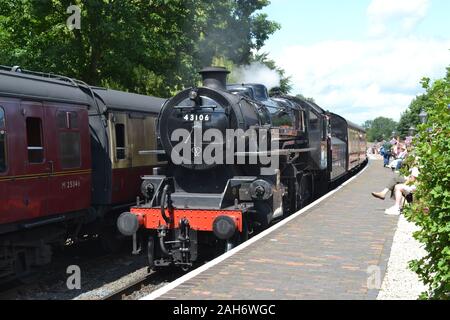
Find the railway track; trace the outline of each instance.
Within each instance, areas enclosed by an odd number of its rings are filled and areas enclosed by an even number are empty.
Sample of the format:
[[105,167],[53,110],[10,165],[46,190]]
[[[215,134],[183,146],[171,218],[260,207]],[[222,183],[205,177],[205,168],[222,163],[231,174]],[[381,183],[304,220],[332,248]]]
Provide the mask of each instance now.
[[151,284],[152,278],[153,278],[150,274],[140,279],[134,281],[125,287],[118,290],[102,298],[101,300],[126,300],[128,296],[129,297],[141,291],[146,287]]
[[168,272],[163,270],[156,272],[149,273],[149,274],[135,280],[120,288],[101,298],[100,300],[128,300],[133,299],[135,300],[145,296],[156,290],[160,287],[175,280],[180,277],[185,273],[180,270],[176,270],[172,269]]

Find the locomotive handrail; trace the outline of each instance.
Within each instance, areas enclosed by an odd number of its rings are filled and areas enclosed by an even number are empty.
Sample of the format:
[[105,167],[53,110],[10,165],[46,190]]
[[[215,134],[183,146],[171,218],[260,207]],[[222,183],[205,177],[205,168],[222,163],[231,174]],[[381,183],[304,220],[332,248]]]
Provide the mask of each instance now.
[[212,109],[214,110],[218,108],[218,106],[216,105],[213,105],[209,106],[174,106],[173,108],[178,110],[189,109]]
[[141,155],[164,155],[167,153],[163,150],[142,150],[144,151],[139,151],[138,154]]
[[77,86],[75,80],[69,77],[51,73],[47,73],[34,71],[23,69],[19,67],[15,70],[15,67],[11,67],[2,65],[0,65],[0,70],[8,71],[17,73],[22,74],[26,74],[43,77],[46,78],[55,79],[63,81],[70,82],[73,86]]
[[293,153],[304,153],[311,152],[316,150],[316,148],[306,148],[304,149],[282,149],[270,151],[247,152],[236,152],[235,155],[240,157],[245,156],[255,155],[264,156],[285,155],[289,155]]

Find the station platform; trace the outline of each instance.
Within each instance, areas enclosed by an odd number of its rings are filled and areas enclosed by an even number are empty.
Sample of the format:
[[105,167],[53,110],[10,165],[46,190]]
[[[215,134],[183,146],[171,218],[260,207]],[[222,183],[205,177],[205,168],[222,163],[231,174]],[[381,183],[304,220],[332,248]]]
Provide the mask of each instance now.
[[[378,282],[380,286],[386,270],[394,235],[399,217],[386,216],[383,211],[393,204],[390,199],[383,202],[372,197],[370,192],[382,190],[393,174],[390,170],[384,168],[381,161],[370,161],[367,167],[358,175],[339,188],[292,216],[242,245],[147,296],[143,300],[163,299],[192,300],[326,300],[353,300],[376,299],[379,290],[371,285]],[[378,281],[372,277],[379,277]]]

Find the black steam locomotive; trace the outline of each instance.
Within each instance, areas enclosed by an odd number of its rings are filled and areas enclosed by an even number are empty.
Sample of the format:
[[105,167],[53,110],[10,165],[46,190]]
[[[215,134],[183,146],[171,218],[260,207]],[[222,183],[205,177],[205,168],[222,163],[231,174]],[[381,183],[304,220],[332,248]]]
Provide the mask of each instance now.
[[350,123],[340,116],[325,111],[311,101],[280,95],[269,98],[266,87],[256,84],[226,85],[228,71],[223,68],[212,67],[200,72],[203,78],[203,87],[186,89],[166,102],[158,118],[157,133],[162,150],[148,151],[169,159],[169,166],[163,170],[155,170],[154,175],[143,177],[142,190],[146,203],[131,208],[130,212],[123,213],[118,220],[118,228],[125,235],[134,237],[134,251],[139,253],[144,239],[148,241],[148,255],[151,268],[173,265],[188,269],[198,259],[199,251],[204,245],[229,250],[246,239],[254,232],[266,228],[273,222],[299,210],[316,197],[327,192],[331,184],[366,163],[366,135],[363,129]]

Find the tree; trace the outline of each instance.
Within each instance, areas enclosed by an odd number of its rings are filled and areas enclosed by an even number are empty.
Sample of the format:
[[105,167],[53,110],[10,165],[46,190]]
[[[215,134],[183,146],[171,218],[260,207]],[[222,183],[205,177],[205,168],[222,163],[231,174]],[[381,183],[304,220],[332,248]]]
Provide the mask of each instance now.
[[226,0],[222,1],[208,0],[195,0],[197,11],[196,24],[197,28],[196,32],[200,35],[197,48],[197,52],[203,65],[210,65],[213,59],[218,57],[228,59],[238,66],[250,64],[252,59],[252,52],[260,50],[269,36],[280,28],[279,24],[269,20],[266,14],[260,13],[255,13],[271,3],[267,0]]
[[420,123],[419,113],[420,114],[422,110],[429,108],[432,103],[429,98],[427,94],[422,94],[424,95],[417,96],[411,103],[409,107],[402,115],[398,125],[397,130],[402,138],[404,138],[409,135],[410,128],[417,128]]
[[413,270],[417,272],[421,279],[430,289],[422,295],[422,298],[435,299],[450,299],[450,113],[449,109],[450,103],[450,68],[446,77],[431,84],[429,78],[422,81],[427,91],[426,95],[429,103],[427,104],[428,122],[418,127],[419,133],[414,142],[415,149],[413,155],[407,160],[420,168],[420,175],[418,179],[417,188],[413,205],[406,208],[405,213],[406,217],[420,227],[419,231],[415,233],[414,237],[423,244],[427,252],[425,257],[411,263]]
[[[58,0],[25,1],[17,0],[8,0],[1,3],[0,11],[2,28],[6,30],[6,35],[0,41],[3,49],[0,53],[3,62],[12,65],[17,64],[30,69],[61,74],[81,79],[92,85],[108,85],[112,87],[151,94],[167,95],[172,88],[182,84],[176,76],[177,70],[182,69],[181,63],[185,58],[184,52],[189,52],[192,47],[190,40],[183,30],[189,20],[193,5],[192,1],[177,0],[165,1],[117,1],[95,0],[84,1]],[[81,8],[81,29],[71,31],[66,27],[67,9],[73,2]]]
[[388,139],[392,137],[392,132],[396,130],[398,124],[394,120],[387,118],[383,117],[379,117],[372,121],[368,121],[364,124],[367,131],[367,137],[370,142],[380,142],[384,140]]
[[302,94],[297,94],[296,97],[302,100],[304,100],[310,102],[315,103],[315,99],[311,97],[306,97]]
[[367,120],[367,122],[366,120],[362,126],[365,130],[369,130],[373,125],[374,120],[373,122],[373,120]]
[[[92,85],[98,85],[145,94],[168,96],[175,91],[198,81],[197,71],[202,67],[210,64],[214,56],[222,56],[237,63],[248,62],[253,50],[260,49],[269,36],[278,29],[279,25],[268,20],[266,15],[254,13],[270,3],[264,0],[229,0],[223,1],[201,0],[157,0],[149,1],[139,0],[131,1],[97,0],[1,0],[0,5],[0,62],[9,65],[19,65],[23,68],[60,74],[80,79]],[[65,24],[68,17],[66,10],[73,3],[81,8],[81,29],[70,31]]]

